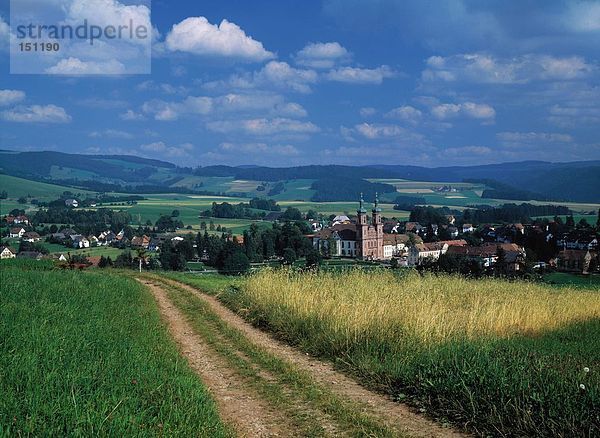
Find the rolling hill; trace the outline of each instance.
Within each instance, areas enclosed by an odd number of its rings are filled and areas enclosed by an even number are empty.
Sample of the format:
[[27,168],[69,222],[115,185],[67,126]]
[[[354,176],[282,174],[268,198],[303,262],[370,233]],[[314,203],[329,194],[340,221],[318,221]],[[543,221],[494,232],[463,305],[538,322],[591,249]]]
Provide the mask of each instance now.
[[[445,183],[456,183],[464,181],[494,183],[503,189],[491,194],[493,198],[549,201],[600,202],[600,161],[557,163],[533,161],[475,166],[461,166],[430,168],[406,165],[383,165],[361,166],[319,165],[279,168],[252,166],[210,166],[194,168],[183,168],[164,161],[124,155],[82,155],[48,151],[28,152],[0,151],[0,173],[46,183],[54,183],[96,191],[111,191],[157,193],[163,191],[198,194],[268,196],[280,199],[301,200],[317,200],[323,198],[314,188],[333,184],[337,179],[359,181],[363,185],[376,179],[402,179],[414,181],[433,181]],[[328,189],[327,200],[350,201],[348,192],[337,194]]]

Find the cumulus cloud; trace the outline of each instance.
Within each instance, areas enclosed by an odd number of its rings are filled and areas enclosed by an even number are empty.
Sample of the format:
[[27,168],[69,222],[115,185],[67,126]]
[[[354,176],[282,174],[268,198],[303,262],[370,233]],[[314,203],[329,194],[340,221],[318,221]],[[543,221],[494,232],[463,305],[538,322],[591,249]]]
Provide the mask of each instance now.
[[386,117],[406,122],[410,124],[415,125],[422,119],[422,111],[409,105],[405,105],[393,109],[387,113],[386,112]]
[[22,106],[18,106],[10,110],[7,110],[0,113],[0,118],[6,121],[22,123],[69,123],[72,119],[70,115],[68,115],[64,108],[51,104],[43,106],[42,105]]
[[580,56],[558,57],[548,55],[530,54],[512,58],[498,58],[492,55],[480,54],[461,54],[447,57],[433,56],[427,60],[427,67],[422,74],[422,79],[427,82],[437,81],[448,82],[458,82],[463,81],[479,83],[502,84],[521,84],[539,80],[571,80],[587,76],[597,68],[593,65],[588,63]]
[[446,120],[455,118],[460,116],[465,117],[482,120],[491,120],[495,118],[495,112],[494,108],[486,104],[479,104],[471,102],[466,102],[464,103],[455,104],[449,103],[437,104],[431,108],[431,113],[437,120]]
[[136,112],[130,109],[129,108],[126,112],[119,115],[120,118],[125,121],[138,121],[145,120],[145,119],[144,115]]
[[219,145],[220,150],[226,153],[237,153],[241,152],[251,154],[258,154],[265,155],[263,154],[285,156],[295,156],[300,155],[300,151],[293,145],[271,145],[264,143],[236,143],[224,142]]
[[411,143],[415,145],[419,144],[422,145],[428,143],[424,136],[418,133],[395,124],[375,123],[362,123],[356,125],[352,128],[341,127],[341,135],[348,141],[357,141],[357,137],[363,140],[376,141],[393,141],[394,145]]
[[23,91],[6,89],[7,90],[0,90],[0,106],[8,106],[19,102],[25,99],[25,94]]
[[161,141],[147,144],[143,144],[139,147],[142,151],[151,153],[156,154],[167,157],[175,157],[180,158],[185,157],[189,157],[194,148],[194,145],[190,143],[185,143],[175,146],[170,146]]
[[393,77],[397,74],[389,67],[384,65],[377,68],[371,69],[352,67],[344,67],[333,70],[329,72],[325,75],[326,79],[333,81],[357,84],[381,84],[384,79]]
[[350,53],[342,46],[337,42],[319,43],[311,43],[307,45],[295,55],[295,62],[300,65],[312,68],[325,69],[333,68],[336,64],[346,62],[351,58]]
[[126,73],[126,68],[124,64],[114,59],[105,62],[89,61],[83,61],[74,57],[70,57],[61,60],[55,65],[46,69],[45,72],[49,74],[64,75],[78,75],[101,74],[122,74]]
[[545,145],[570,144],[574,142],[573,136],[567,134],[540,132],[501,132],[496,134],[496,137],[503,146],[511,148],[540,147]]
[[259,89],[274,89],[298,92],[306,94],[311,92],[311,85],[316,83],[318,79],[318,75],[314,70],[304,69],[299,69],[292,67],[287,62],[271,61],[260,70],[252,73],[238,74],[231,75],[226,81],[214,81],[203,84],[203,88],[207,90],[212,90],[231,89],[236,90]]
[[214,121],[208,122],[206,125],[210,131],[221,133],[226,133],[241,132],[249,135],[260,136],[279,134],[311,134],[321,131],[318,127],[312,123],[286,118],[274,118],[270,119],[264,118],[256,119],[230,120]]
[[374,108],[370,107],[364,107],[359,110],[359,113],[363,118],[370,117],[376,114],[377,112],[378,111]]
[[124,131],[112,129],[107,129],[102,131],[94,131],[89,134],[89,138],[102,138],[123,139],[131,139],[135,137],[132,134]]
[[167,121],[175,120],[184,115],[219,115],[241,113],[265,113],[272,116],[304,117],[308,114],[301,105],[293,102],[286,102],[284,97],[278,94],[268,93],[231,93],[216,97],[200,96],[190,96],[179,102],[168,102],[160,100],[152,100],[143,104],[142,111],[147,114],[152,115],[157,120]]
[[178,51],[207,56],[214,56],[232,58],[252,62],[259,62],[274,58],[274,54],[266,50],[261,42],[255,40],[246,34],[239,26],[224,19],[219,25],[211,24],[204,16],[187,18],[175,25],[167,35],[165,42],[167,49],[174,51]]

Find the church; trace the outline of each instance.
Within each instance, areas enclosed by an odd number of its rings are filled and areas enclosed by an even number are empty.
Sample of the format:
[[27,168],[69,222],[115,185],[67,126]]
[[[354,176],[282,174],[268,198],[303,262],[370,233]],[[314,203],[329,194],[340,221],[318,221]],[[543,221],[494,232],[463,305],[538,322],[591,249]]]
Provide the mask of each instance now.
[[381,211],[377,194],[376,193],[370,221],[365,208],[362,193],[361,195],[356,221],[352,222],[350,220],[340,223],[336,223],[328,228],[324,228],[320,231],[312,236],[313,246],[323,251],[325,250],[330,251],[330,255],[356,258],[364,260],[382,260],[392,256],[385,257],[384,250],[384,235]]

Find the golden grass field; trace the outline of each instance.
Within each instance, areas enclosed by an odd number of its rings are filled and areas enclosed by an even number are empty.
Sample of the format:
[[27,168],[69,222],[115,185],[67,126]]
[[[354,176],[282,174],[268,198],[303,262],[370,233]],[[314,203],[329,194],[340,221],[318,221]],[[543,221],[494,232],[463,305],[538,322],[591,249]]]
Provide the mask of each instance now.
[[400,280],[390,271],[372,273],[355,270],[342,275],[331,273],[296,274],[285,270],[262,271],[249,278],[246,284],[246,293],[251,301],[267,308],[277,309],[303,319],[319,320],[327,325],[331,331],[351,338],[361,336],[367,333],[391,339],[398,339],[399,334],[408,334],[426,342],[442,342],[454,338],[509,337],[517,335],[531,335],[600,316],[600,293],[578,289],[551,289],[546,286],[523,282],[516,284],[494,279],[470,280],[458,277],[445,277],[410,275]]

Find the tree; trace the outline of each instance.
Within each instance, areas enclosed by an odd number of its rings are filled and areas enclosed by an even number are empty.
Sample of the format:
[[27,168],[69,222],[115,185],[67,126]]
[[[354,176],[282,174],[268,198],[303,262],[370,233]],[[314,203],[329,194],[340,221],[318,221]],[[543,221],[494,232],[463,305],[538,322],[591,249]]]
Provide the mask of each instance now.
[[285,265],[293,265],[293,263],[297,260],[297,256],[296,253],[293,248],[289,247],[288,247],[284,249],[283,254],[283,262],[281,262]]
[[221,272],[226,274],[233,275],[240,275],[248,272],[250,266],[250,262],[248,258],[241,250],[237,250],[231,254],[227,255],[223,261]]
[[25,204],[27,203],[27,199],[24,197],[19,197],[17,202],[20,204]]
[[179,217],[180,215],[180,211],[176,209],[172,211],[171,216],[172,217]]
[[598,211],[598,216],[596,224],[596,226],[599,230],[600,228],[600,207]]
[[496,251],[497,259],[494,268],[496,275],[503,275],[506,271],[506,251],[500,246],[498,246]]
[[288,207],[281,217],[282,220],[291,221],[298,221],[302,220],[302,213],[297,208],[293,207]]
[[315,249],[313,249],[307,253],[306,258],[306,267],[310,268],[314,268],[318,267],[321,263],[322,261],[322,257],[319,251]]
[[390,268],[395,269],[397,269],[399,266],[398,259],[396,258],[392,258],[390,261]]
[[8,194],[6,190],[2,190],[4,191],[0,192],[0,199],[6,199],[8,198]]

